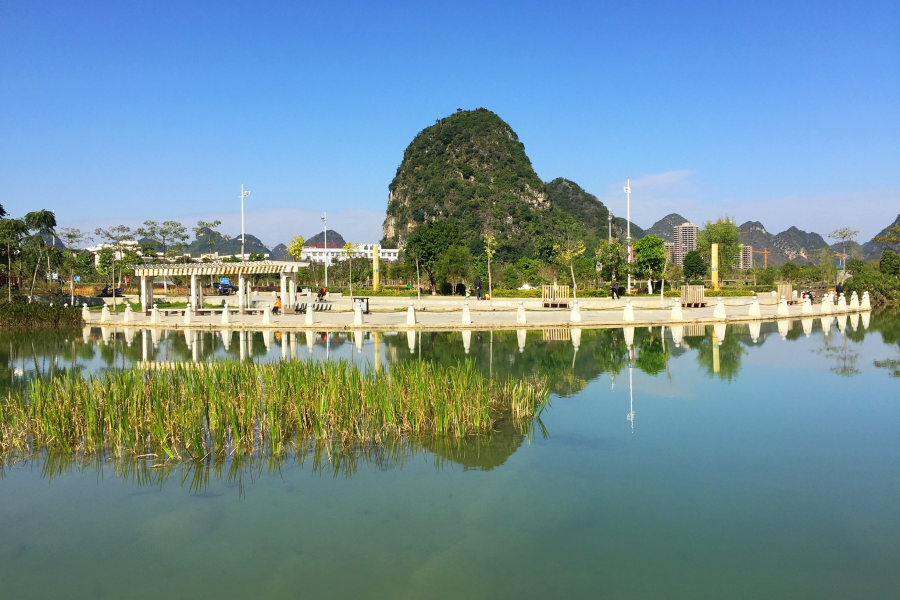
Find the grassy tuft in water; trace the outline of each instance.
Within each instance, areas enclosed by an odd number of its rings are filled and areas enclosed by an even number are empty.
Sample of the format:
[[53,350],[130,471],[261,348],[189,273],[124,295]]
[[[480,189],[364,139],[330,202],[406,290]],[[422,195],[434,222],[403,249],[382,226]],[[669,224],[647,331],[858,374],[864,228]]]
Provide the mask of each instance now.
[[448,367],[426,362],[394,365],[387,373],[368,370],[345,361],[294,361],[271,364],[216,362],[203,365],[180,363],[168,369],[150,370],[139,368],[90,376],[68,375],[51,380],[33,380],[25,394],[12,393],[0,401],[0,453],[32,453],[44,450],[80,453],[150,453],[177,460],[224,456],[280,455],[300,439],[343,445],[377,444],[390,437],[437,436],[458,437],[488,433],[498,418],[507,418],[525,428],[543,409],[550,395],[545,381],[537,378],[503,382],[489,380],[470,362]]

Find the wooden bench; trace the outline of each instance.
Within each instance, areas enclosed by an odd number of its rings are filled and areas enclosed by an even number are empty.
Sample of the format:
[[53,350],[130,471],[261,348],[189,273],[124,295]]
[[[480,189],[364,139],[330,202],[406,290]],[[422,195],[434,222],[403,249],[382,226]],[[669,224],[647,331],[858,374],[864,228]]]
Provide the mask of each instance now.
[[568,308],[570,300],[570,289],[568,285],[552,285],[542,285],[542,305],[546,308]]
[[793,285],[789,283],[778,283],[776,289],[776,298],[779,302],[783,296],[788,304],[793,304],[799,301],[793,298]]
[[683,307],[703,307],[706,305],[705,298],[705,286],[701,285],[684,285],[681,289],[681,303]]

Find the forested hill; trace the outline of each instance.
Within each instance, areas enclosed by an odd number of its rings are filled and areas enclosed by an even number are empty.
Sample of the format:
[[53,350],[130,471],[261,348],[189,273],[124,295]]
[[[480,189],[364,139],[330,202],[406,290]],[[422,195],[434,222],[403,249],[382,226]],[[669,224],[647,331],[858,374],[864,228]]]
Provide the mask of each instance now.
[[[601,238],[607,237],[609,232],[608,209],[596,196],[587,192],[574,182],[563,178],[558,178],[546,184],[546,188],[552,209],[570,217],[577,223],[586,229],[588,233]],[[627,222],[624,218],[614,216],[612,226],[612,235],[620,239],[625,239]],[[637,240],[645,235],[645,231],[632,222],[631,227],[631,236]]]
[[390,186],[387,214],[383,229],[385,247],[395,247],[405,241],[412,229],[429,219],[443,219],[456,225],[465,242],[472,248],[478,245],[486,229],[491,228],[508,254],[521,254],[530,239],[547,229],[550,204],[543,183],[535,172],[518,137],[511,127],[491,111],[481,108],[471,111],[459,111],[422,130],[405,150],[402,161]]
[[[543,236],[557,237],[562,230],[573,230],[586,239],[590,248],[608,235],[608,210],[598,199],[570,180],[559,178],[545,184],[535,172],[522,144],[510,126],[491,111],[480,108],[472,111],[459,111],[422,130],[405,150],[402,161],[390,186],[387,213],[383,226],[382,244],[386,247],[401,247],[412,231],[427,220],[440,219],[454,225],[473,254],[483,254],[483,234],[490,229],[497,236],[497,259],[513,261],[521,257],[535,255],[535,241]],[[617,215],[613,222],[613,235],[625,238],[625,220]],[[631,232],[634,239],[643,237],[644,231],[632,223]]]

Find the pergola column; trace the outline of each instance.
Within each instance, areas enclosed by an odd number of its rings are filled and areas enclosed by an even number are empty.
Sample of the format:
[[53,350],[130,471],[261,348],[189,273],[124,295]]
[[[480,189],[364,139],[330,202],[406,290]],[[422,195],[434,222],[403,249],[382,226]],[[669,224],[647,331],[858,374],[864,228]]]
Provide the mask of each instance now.
[[141,292],[140,301],[142,306],[142,310],[145,314],[149,314],[149,312],[152,308],[153,300],[153,290],[154,276],[141,275]]
[[296,277],[296,273],[291,273],[289,280],[289,286],[290,308],[291,314],[295,313],[294,308],[297,302],[296,291],[297,286]]
[[195,274],[190,274],[190,287],[189,302],[193,308],[197,307],[196,301],[198,276]]
[[240,315],[245,313],[245,284],[244,277],[241,273],[238,276],[238,307]]
[[283,313],[288,314],[288,307],[292,308],[292,304],[288,297],[288,275],[283,271],[280,275],[280,293],[282,308]]

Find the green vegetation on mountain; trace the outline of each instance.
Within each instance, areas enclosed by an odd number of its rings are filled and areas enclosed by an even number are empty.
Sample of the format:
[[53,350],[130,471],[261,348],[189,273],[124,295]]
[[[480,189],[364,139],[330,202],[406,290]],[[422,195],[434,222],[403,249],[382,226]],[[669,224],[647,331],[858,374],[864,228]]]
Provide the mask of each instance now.
[[[551,205],[552,210],[570,217],[579,224],[591,234],[602,239],[609,236],[609,224],[608,220],[609,210],[596,196],[587,192],[574,182],[563,178],[558,178],[546,184],[545,188]],[[621,239],[625,239],[627,227],[627,221],[623,218],[614,215],[612,223],[612,235]],[[648,233],[631,222],[631,234],[633,239],[639,239]]]
[[498,256],[515,259],[531,253],[530,243],[537,234],[550,233],[553,228],[553,218],[544,184],[536,174],[517,135],[510,126],[489,110],[481,108],[473,111],[461,111],[439,120],[419,133],[407,148],[391,185],[386,219],[383,226],[383,246],[392,247],[403,244],[415,228],[427,220],[442,219],[457,227],[465,244],[476,254],[482,253],[484,232],[493,230],[498,242]]

